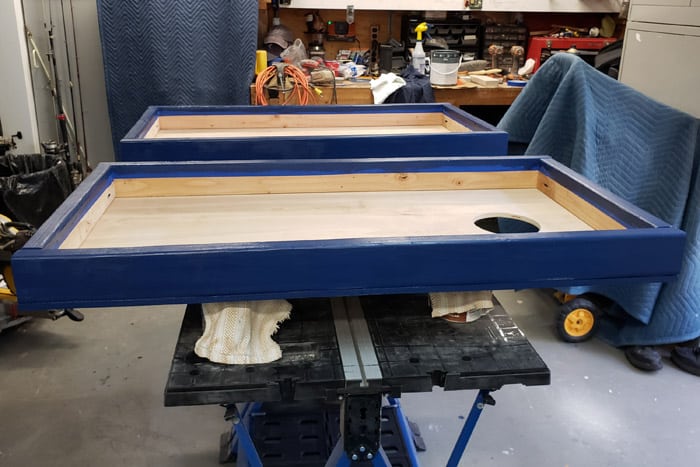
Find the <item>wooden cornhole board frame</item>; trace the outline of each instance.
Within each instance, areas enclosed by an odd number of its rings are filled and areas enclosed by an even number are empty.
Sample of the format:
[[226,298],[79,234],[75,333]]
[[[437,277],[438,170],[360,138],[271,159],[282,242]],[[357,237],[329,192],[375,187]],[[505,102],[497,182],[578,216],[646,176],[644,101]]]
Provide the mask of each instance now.
[[[625,281],[663,281],[679,273],[685,234],[593,184],[548,157],[454,157],[158,163],[116,163],[100,165],[12,259],[20,307],[27,310],[48,308],[216,302],[234,300],[539,287],[557,287]],[[533,233],[492,233],[475,227],[473,222],[489,214],[534,220],[541,230]]]
[[266,159],[347,157],[432,156],[486,156],[507,154],[508,134],[450,104],[391,104],[385,105],[317,106],[150,106],[120,143],[119,161],[249,160]]

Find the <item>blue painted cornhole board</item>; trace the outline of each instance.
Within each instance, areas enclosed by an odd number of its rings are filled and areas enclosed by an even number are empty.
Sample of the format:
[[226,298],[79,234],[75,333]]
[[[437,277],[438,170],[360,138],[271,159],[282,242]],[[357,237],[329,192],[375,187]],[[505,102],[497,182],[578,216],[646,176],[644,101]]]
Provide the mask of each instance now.
[[[24,311],[56,308],[214,302],[249,299],[349,296],[354,295],[542,287],[559,287],[627,281],[665,281],[679,272],[685,234],[597,186],[548,157],[523,156],[517,157],[452,157],[200,162],[101,163],[12,259],[19,304]],[[264,195],[268,180],[281,180],[294,186],[291,192],[304,192],[309,179],[338,176],[349,182],[337,187],[335,191],[354,191],[352,184],[364,177],[386,177],[393,185],[387,190],[475,189],[474,178],[486,177],[498,186],[520,173],[537,179],[541,190],[552,190],[577,199],[621,228],[580,231],[518,233],[511,234],[484,232],[474,235],[451,235],[351,238],[287,241],[258,241],[138,246],[134,247],[60,248],[78,228],[84,230],[91,211],[114,185],[135,184],[148,187],[165,184],[161,191],[147,196],[180,195],[178,188],[194,177],[196,186],[236,187],[247,180],[260,181]],[[426,177],[444,181],[446,188],[409,185]],[[190,224],[194,236],[203,229],[214,229],[218,226]]]
[[[339,106],[150,106],[120,142],[120,161],[248,160],[259,159],[339,158],[406,156],[486,156],[507,154],[508,134],[448,103],[434,104],[349,105]],[[434,133],[418,121],[427,116],[451,123],[441,132]],[[413,117],[412,123],[402,126],[400,133],[381,134],[382,129],[391,128],[392,121]],[[307,122],[312,127],[302,134],[290,135],[273,134],[273,130],[279,130],[292,125],[303,131]],[[260,130],[255,134],[221,133],[224,129],[239,130],[243,126]],[[183,129],[188,135],[165,135],[167,124]],[[334,129],[360,128],[355,134],[334,133]],[[257,125],[265,125],[270,131],[261,130]]]

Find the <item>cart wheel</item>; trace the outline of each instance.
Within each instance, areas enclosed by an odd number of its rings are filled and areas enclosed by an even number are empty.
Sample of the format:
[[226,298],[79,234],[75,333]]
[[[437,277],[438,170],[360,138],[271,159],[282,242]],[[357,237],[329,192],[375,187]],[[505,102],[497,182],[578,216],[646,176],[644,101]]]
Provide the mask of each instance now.
[[557,329],[560,336],[564,341],[574,343],[585,341],[589,339],[595,334],[601,313],[600,308],[592,301],[584,296],[579,296],[563,304],[559,308],[559,316],[557,324]]

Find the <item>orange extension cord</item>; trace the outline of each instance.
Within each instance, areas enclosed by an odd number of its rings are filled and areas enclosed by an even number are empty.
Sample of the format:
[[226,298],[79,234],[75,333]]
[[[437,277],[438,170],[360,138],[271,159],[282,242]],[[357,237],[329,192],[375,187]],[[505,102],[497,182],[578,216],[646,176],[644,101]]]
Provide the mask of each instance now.
[[[300,105],[307,105],[309,101],[314,95],[306,77],[302,70],[295,66],[286,63],[283,67],[283,75],[292,78],[292,88],[290,98],[285,100],[285,104],[289,102]],[[265,95],[265,86],[271,79],[276,79],[277,71],[277,66],[273,65],[268,67],[260,73],[258,75],[255,82],[256,96],[256,103],[259,105],[269,105]],[[297,102],[294,102],[294,97],[296,97]]]

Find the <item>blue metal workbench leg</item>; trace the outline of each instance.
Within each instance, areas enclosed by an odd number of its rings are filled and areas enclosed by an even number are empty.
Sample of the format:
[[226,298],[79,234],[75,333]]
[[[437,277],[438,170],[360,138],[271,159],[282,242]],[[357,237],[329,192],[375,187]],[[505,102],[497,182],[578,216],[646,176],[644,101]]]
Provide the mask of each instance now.
[[387,399],[389,406],[394,408],[396,418],[406,450],[406,454],[408,457],[411,467],[418,467],[419,465],[417,458],[417,453],[414,442],[412,431],[402,410],[398,399],[388,396]]
[[460,459],[461,458],[474,429],[485,404],[494,405],[495,403],[489,392],[491,391],[482,389],[479,392],[457,440],[447,464],[447,467],[457,467]]
[[227,411],[227,419],[231,420],[233,425],[231,436],[229,457],[235,456],[237,466],[242,467],[262,467],[263,465],[249,432],[250,420],[251,414],[261,406],[257,403],[246,403],[240,411],[235,405],[228,410],[233,409],[229,416]]

